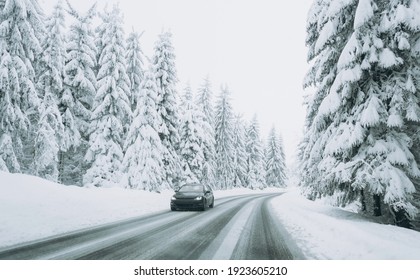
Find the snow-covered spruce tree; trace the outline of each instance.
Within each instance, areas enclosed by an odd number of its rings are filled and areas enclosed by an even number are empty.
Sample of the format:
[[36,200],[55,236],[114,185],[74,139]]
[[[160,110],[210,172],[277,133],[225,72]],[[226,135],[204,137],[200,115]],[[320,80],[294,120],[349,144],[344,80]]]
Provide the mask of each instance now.
[[269,187],[281,187],[285,186],[286,175],[286,171],[285,158],[282,140],[281,136],[277,136],[275,128],[273,127],[270,132],[266,148],[265,168],[266,170],[266,182]]
[[246,126],[241,116],[237,115],[234,120],[233,132],[234,152],[234,168],[235,172],[234,185],[236,187],[242,187],[247,185],[247,160],[248,156],[246,150]]
[[105,44],[99,59],[99,63],[100,67],[97,78],[97,93],[95,97],[93,111],[89,128],[90,133],[89,140],[89,147],[85,158],[89,164],[89,168],[83,178],[83,183],[87,186],[106,187],[120,182],[122,173],[123,149],[123,144],[125,140],[125,128],[131,121],[132,115],[129,100],[130,83],[129,78],[126,72],[125,51],[125,44],[123,26],[123,20],[119,8],[115,6],[109,14],[109,18],[102,24],[107,24],[102,40]]
[[[104,10],[97,13],[97,15],[100,21],[100,24],[95,27],[94,32],[94,42],[96,50],[96,57],[95,61],[98,62],[100,59],[101,54],[106,44],[103,40],[106,29],[110,19],[111,19],[111,14],[112,12],[108,9],[108,5],[106,5]],[[94,68],[95,77],[96,76],[97,76],[101,66],[97,62]]]
[[205,162],[203,171],[203,175],[202,182],[213,188],[216,184],[215,169],[215,133],[214,114],[214,110],[212,100],[213,95],[209,78],[205,78],[203,85],[199,88],[196,101],[199,111],[203,113],[203,125],[207,127],[204,131],[205,135],[204,135],[203,139]]
[[219,189],[230,189],[233,187],[235,175],[234,164],[234,148],[233,125],[234,117],[230,99],[230,93],[227,87],[222,86],[220,94],[217,99],[216,104],[215,127],[215,146],[216,154],[215,158],[216,166],[216,175],[217,183],[216,187]]
[[203,83],[198,90],[197,99],[197,104],[201,109],[204,114],[205,120],[211,125],[212,129],[212,133],[214,133],[214,110],[212,100],[213,94],[212,90],[212,86],[209,78],[207,77],[206,77],[203,82]]
[[141,35],[134,31],[129,34],[127,41],[126,59],[127,67],[127,74],[130,80],[130,103],[133,113],[137,106],[137,100],[139,95],[140,85],[144,75],[143,64],[144,66],[143,57],[142,59],[143,53],[141,49],[139,40]]
[[[307,145],[303,156],[307,169],[315,180],[304,182],[310,191],[323,195],[341,194],[341,204],[346,204],[355,200],[360,200],[363,210],[379,215],[389,212],[397,225],[410,227],[408,220],[413,218],[416,213],[415,207],[411,204],[412,194],[415,190],[412,179],[419,178],[418,161],[411,151],[415,140],[413,132],[418,128],[420,117],[419,98],[418,65],[419,58],[414,46],[418,40],[420,27],[416,17],[419,13],[419,4],[415,1],[387,1],[376,3],[370,0],[348,2],[346,7],[339,7],[335,1],[325,1],[323,6],[314,5],[313,11],[322,11],[317,20],[310,16],[307,42],[310,49],[310,59],[314,61],[314,65],[307,78],[307,85],[314,85],[318,90],[309,106],[307,128]],[[389,211],[382,206],[388,206]]]
[[305,133],[301,144],[300,163],[300,169],[302,174],[300,183],[303,187],[308,198],[315,199],[323,194],[332,193],[327,188],[326,184],[320,182],[323,178],[318,167],[322,157],[322,153],[325,148],[325,143],[328,139],[328,134],[324,134],[326,127],[325,121],[332,122],[333,118],[321,121],[317,116],[320,105],[324,98],[327,96],[336,76],[338,59],[348,39],[351,35],[353,26],[354,16],[353,12],[356,1],[349,1],[345,3],[328,0],[315,0],[308,14],[306,46],[308,46],[308,60],[314,62],[308,73],[304,82],[304,87],[314,87],[316,90],[313,96],[308,96],[305,102],[307,106],[307,112],[305,124]]
[[253,189],[266,187],[265,177],[264,154],[263,145],[261,139],[260,140],[259,124],[256,116],[254,116],[246,132],[246,141],[247,163],[247,187]]
[[208,133],[211,129],[209,123],[205,121],[205,117],[199,106],[194,101],[193,95],[190,86],[186,86],[185,93],[183,100],[184,103],[183,108],[183,113],[181,117],[180,130],[180,153],[185,163],[188,167],[188,169],[184,169],[184,173],[190,170],[193,176],[190,180],[200,182],[209,185],[209,174],[207,173],[206,166],[207,161],[206,154],[209,158],[209,151],[208,147],[212,144],[214,140],[210,139]]
[[64,184],[82,185],[82,176],[86,170],[86,166],[84,158],[88,147],[88,128],[90,121],[93,102],[96,92],[96,78],[93,70],[96,64],[96,48],[94,42],[94,36],[91,24],[92,20],[96,13],[96,5],[93,6],[83,15],[78,12],[67,1],[68,7],[67,12],[73,17],[74,21],[70,28],[66,48],[67,55],[64,72],[64,90],[59,101],[59,108],[64,126],[64,132],[63,143],[66,150],[59,152],[59,181]]
[[29,165],[33,158],[33,125],[38,122],[40,101],[35,85],[36,70],[41,51],[41,41],[44,33],[43,14],[37,0],[24,0],[20,1],[0,1],[0,170],[15,172],[28,172]]
[[165,148],[164,161],[166,176],[166,181],[174,188],[180,183],[181,175],[181,159],[178,153],[179,147],[179,135],[178,131],[179,123],[177,95],[176,86],[177,80],[177,73],[175,65],[175,55],[171,40],[172,34],[167,32],[160,34],[154,48],[154,54],[152,61],[158,88],[157,110],[161,117],[162,121],[159,131],[160,138]]
[[65,57],[66,59],[64,31],[64,12],[61,0],[54,8],[52,15],[46,20],[46,33],[42,43],[42,47],[43,51],[41,56],[39,70],[39,77],[37,83],[37,87],[39,94],[42,98],[40,109],[40,116],[35,135],[33,169],[35,175],[48,179],[55,182],[58,180],[58,152],[66,150],[64,139],[64,127],[58,105],[58,99],[62,97]]
[[165,179],[165,172],[163,162],[164,148],[159,137],[158,132],[161,120],[157,110],[157,87],[153,69],[150,69],[144,73],[144,79],[142,79],[140,94],[138,98],[137,106],[134,112],[134,118],[129,130],[125,144],[126,151],[123,162],[123,167],[124,177],[123,184],[128,187],[134,189],[138,189],[158,192],[169,187]]

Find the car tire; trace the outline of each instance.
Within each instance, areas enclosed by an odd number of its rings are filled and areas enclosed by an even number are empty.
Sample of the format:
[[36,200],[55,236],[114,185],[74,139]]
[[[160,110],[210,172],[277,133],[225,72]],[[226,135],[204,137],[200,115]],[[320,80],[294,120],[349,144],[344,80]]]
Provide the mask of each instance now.
[[213,208],[214,206],[214,200],[213,198],[212,204],[209,205],[209,208]]
[[176,211],[176,208],[175,207],[171,207],[171,211]]

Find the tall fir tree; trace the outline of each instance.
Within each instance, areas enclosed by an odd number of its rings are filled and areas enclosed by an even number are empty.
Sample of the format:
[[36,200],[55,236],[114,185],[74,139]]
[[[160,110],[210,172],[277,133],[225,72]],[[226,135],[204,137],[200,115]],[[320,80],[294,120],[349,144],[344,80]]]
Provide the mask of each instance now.
[[44,32],[43,13],[36,0],[24,0],[20,1],[0,1],[0,108],[0,169],[11,172],[27,172],[33,157],[33,139],[34,126],[38,121],[40,101],[36,87],[37,66],[41,51],[41,42]]
[[285,186],[286,174],[285,156],[284,151],[282,138],[281,136],[277,136],[275,128],[273,127],[270,132],[267,144],[266,151],[265,167],[266,171],[266,182],[268,187],[281,187]]
[[234,187],[243,187],[247,185],[247,159],[248,155],[246,149],[246,126],[241,116],[237,115],[239,116],[235,116],[233,132],[234,142],[234,168],[235,172]]
[[215,148],[216,154],[215,158],[216,164],[216,173],[217,183],[216,187],[219,189],[230,189],[233,187],[235,174],[234,165],[234,155],[233,122],[234,117],[230,97],[230,93],[227,87],[228,86],[222,87],[216,103],[215,128]]
[[382,215],[390,208],[390,214],[396,224],[409,227],[409,219],[413,218],[417,211],[411,202],[415,189],[412,181],[419,177],[418,161],[412,152],[415,141],[414,133],[420,121],[418,75],[414,74],[418,68],[419,55],[413,49],[419,37],[419,23],[414,19],[419,10],[419,5],[414,1],[392,1],[374,2],[369,0],[338,3],[331,1],[315,1],[309,20],[308,31],[309,60],[314,60],[313,66],[306,79],[306,84],[315,86],[317,91],[309,104],[308,109],[305,150],[302,154],[302,159],[306,162],[302,167],[311,174],[302,182],[310,192],[319,195],[341,194],[339,203],[344,204],[357,200],[362,203],[362,210],[370,212],[374,215]]
[[199,109],[202,113],[203,119],[203,124],[207,127],[203,132],[205,133],[204,137],[204,151],[205,163],[204,165],[202,182],[207,185],[211,187],[216,187],[216,180],[215,153],[215,137],[214,110],[212,101],[213,91],[212,93],[211,83],[208,77],[207,77],[199,89],[198,94],[196,100],[197,105]]
[[203,82],[198,91],[197,100],[197,104],[201,109],[204,114],[205,120],[209,123],[212,128],[212,132],[214,135],[214,110],[212,100],[213,96],[212,87],[209,77],[206,77]]
[[[106,5],[104,10],[97,13],[98,19],[99,17],[100,24],[98,24],[94,30],[94,41],[96,52],[96,57],[95,62],[99,62],[101,54],[102,53],[107,42],[104,41],[104,34],[105,34],[107,30],[106,29],[112,17],[111,16],[112,11],[108,10],[108,5]],[[97,76],[101,66],[99,63],[96,63],[94,69],[95,76]]]
[[154,68],[158,89],[158,97],[157,108],[162,120],[161,126],[159,130],[159,135],[165,148],[164,162],[166,175],[166,181],[174,187],[180,184],[181,176],[181,159],[178,153],[179,149],[179,136],[178,129],[179,125],[178,106],[178,98],[176,88],[176,84],[178,80],[175,64],[175,55],[171,39],[173,35],[169,32],[165,32],[160,34],[154,48],[154,55],[152,59],[152,63]]
[[157,111],[157,87],[153,69],[150,69],[144,73],[144,79],[142,79],[140,94],[138,100],[136,109],[134,112],[134,118],[129,130],[125,144],[126,150],[123,163],[124,179],[124,185],[133,189],[138,189],[158,192],[169,187],[165,179],[165,172],[163,162],[164,148],[159,137],[158,133],[161,123],[161,119]]
[[266,187],[265,177],[264,154],[263,146],[260,137],[259,124],[256,116],[254,116],[247,130],[246,137],[247,167],[247,187],[253,189]]
[[35,147],[33,165],[34,174],[55,182],[58,180],[58,152],[67,149],[64,145],[64,126],[58,106],[58,101],[62,95],[63,87],[64,67],[66,55],[65,51],[64,20],[64,12],[61,1],[55,5],[52,15],[46,20],[46,34],[43,40],[42,47],[43,51],[41,56],[39,76],[37,83],[38,92],[42,98],[40,116],[35,134],[34,149]]
[[108,14],[109,18],[104,23],[106,26],[102,39],[105,44],[99,58],[99,62],[100,67],[97,78],[97,92],[94,102],[94,107],[89,128],[90,133],[89,140],[89,147],[86,155],[86,159],[89,164],[89,168],[83,178],[84,185],[91,186],[104,187],[119,183],[122,178],[123,145],[125,138],[125,128],[131,122],[132,114],[129,100],[130,82],[129,78],[126,72],[126,63],[124,55],[126,53],[123,26],[123,20],[118,7],[114,6],[113,10]]
[[96,5],[92,6],[85,14],[78,13],[67,1],[68,7],[67,12],[74,18],[74,22],[70,27],[66,49],[67,56],[64,71],[64,90],[59,101],[59,109],[63,120],[64,128],[63,144],[65,149],[59,153],[59,181],[64,184],[82,185],[82,176],[86,170],[86,166],[84,158],[88,147],[88,129],[91,117],[91,112],[96,91],[96,77],[94,72],[94,68],[96,64],[96,49],[94,41],[94,35],[91,24],[92,20],[96,13]]
[[143,67],[144,63],[143,58],[143,53],[141,49],[139,40],[141,35],[134,31],[129,34],[127,41],[126,61],[127,63],[127,74],[130,80],[130,103],[133,113],[137,106],[137,100],[139,97],[140,86],[143,79],[144,73]]
[[208,157],[206,159],[208,143],[212,143],[208,137],[208,132],[211,128],[208,122],[205,121],[205,117],[200,108],[194,101],[193,94],[190,86],[188,85],[185,90],[185,93],[183,101],[183,113],[181,117],[180,130],[180,153],[184,161],[187,168],[184,168],[185,177],[191,171],[192,176],[189,180],[203,183],[209,186],[207,170],[206,171]]

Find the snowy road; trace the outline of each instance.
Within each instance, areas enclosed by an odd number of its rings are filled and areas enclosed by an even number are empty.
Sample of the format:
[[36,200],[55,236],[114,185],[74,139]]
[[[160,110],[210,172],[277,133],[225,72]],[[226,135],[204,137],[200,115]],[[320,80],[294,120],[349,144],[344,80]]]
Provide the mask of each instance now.
[[167,211],[144,217],[131,219],[86,230],[79,231],[20,246],[15,246],[6,250],[0,251],[0,259],[150,259],[286,259],[301,258],[299,250],[295,247],[280,223],[271,214],[269,201],[280,194],[245,195],[236,197],[229,197],[216,200],[215,208],[200,212],[173,212]]

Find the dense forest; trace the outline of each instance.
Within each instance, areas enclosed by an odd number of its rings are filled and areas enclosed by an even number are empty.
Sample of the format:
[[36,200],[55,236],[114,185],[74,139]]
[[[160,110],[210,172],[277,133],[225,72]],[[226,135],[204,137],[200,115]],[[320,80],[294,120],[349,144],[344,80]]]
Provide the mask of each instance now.
[[[96,5],[84,12],[78,11],[68,3],[58,2],[51,15],[45,15],[37,0],[0,1],[0,170],[33,175],[69,185],[104,187],[114,186],[153,191],[176,187],[185,182],[201,182],[216,189],[281,187],[285,185],[286,175],[285,157],[281,135],[273,128],[265,141],[261,135],[257,117],[247,121],[233,110],[228,85],[223,85],[214,99],[211,81],[205,77],[200,88],[194,91],[188,85],[179,93],[174,49],[171,32],[162,32],[155,41],[154,53],[148,56],[143,53],[139,33],[133,32],[125,36],[122,13],[117,6],[110,10],[98,11]],[[92,25],[99,18],[100,25]],[[70,26],[65,25],[70,17]]]

